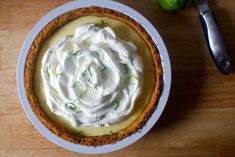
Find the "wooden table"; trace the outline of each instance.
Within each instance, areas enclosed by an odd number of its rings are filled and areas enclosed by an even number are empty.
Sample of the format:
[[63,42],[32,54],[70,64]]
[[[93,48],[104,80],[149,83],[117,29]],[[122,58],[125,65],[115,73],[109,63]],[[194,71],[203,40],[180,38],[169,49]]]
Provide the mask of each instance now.
[[[162,36],[168,48],[172,66],[173,78],[171,94],[166,108],[159,121],[150,132],[137,142],[126,148],[119,151],[108,154],[100,155],[106,157],[137,157],[174,156],[185,157],[203,156],[219,157],[235,156],[235,46],[235,0],[211,0],[210,5],[214,12],[228,42],[233,66],[232,71],[229,76],[223,76],[216,68],[206,47],[201,26],[198,17],[198,10],[194,5],[190,5],[182,11],[175,13],[169,13],[163,10],[153,0],[118,0],[121,2],[135,9],[144,15],[158,30]],[[63,149],[49,141],[38,132],[26,116],[22,108],[17,94],[16,77],[16,66],[21,47],[28,33],[39,19],[47,13],[56,7],[67,2],[69,0],[37,0],[33,1],[29,0],[20,1],[16,0],[1,0],[0,3],[0,109],[0,156],[9,157],[24,157],[28,156],[49,157],[55,157],[89,156],[76,153]]]

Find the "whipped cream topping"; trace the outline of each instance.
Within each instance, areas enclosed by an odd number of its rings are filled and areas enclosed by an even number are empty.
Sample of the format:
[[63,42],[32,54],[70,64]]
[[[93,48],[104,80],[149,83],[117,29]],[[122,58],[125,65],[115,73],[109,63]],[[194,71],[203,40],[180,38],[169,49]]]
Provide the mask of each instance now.
[[94,24],[85,24],[76,28],[75,32],[73,36],[66,36],[47,50],[43,57],[42,62],[41,74],[43,82],[45,95],[47,103],[51,111],[56,114],[62,116],[67,120],[71,122],[72,126],[76,127],[83,126],[106,126],[118,122],[127,116],[133,110],[135,101],[140,94],[142,89],[143,79],[143,64],[141,59],[138,55],[136,46],[129,42],[124,41],[118,38],[113,30],[109,27],[102,28]]

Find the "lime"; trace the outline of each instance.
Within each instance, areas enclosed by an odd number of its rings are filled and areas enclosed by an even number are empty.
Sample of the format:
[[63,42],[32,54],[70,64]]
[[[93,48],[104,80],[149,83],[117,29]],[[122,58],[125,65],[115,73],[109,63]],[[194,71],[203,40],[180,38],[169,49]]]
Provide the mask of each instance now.
[[189,0],[159,0],[161,6],[165,9],[169,11],[176,11],[181,9],[186,5]]

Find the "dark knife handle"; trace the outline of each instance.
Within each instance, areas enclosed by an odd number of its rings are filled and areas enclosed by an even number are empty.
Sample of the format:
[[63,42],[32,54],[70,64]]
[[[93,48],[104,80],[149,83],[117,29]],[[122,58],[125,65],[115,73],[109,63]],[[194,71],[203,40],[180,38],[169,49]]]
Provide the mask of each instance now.
[[231,68],[230,67],[230,58],[228,54],[228,48],[221,30],[218,24],[212,11],[209,11],[199,16],[203,27],[204,33],[207,43],[207,45],[212,56],[217,66],[222,73],[226,75],[229,74]]

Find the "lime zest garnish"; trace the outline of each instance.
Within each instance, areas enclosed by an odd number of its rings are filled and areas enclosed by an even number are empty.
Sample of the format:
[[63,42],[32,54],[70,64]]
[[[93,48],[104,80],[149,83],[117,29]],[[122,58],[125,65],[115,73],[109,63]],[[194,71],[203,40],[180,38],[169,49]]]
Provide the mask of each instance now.
[[73,88],[78,87],[80,92],[79,98],[80,98],[85,94],[86,90],[87,89],[83,87],[85,86],[81,85],[83,84],[78,81],[74,81],[74,82],[71,88]]
[[84,95],[86,92],[86,88],[83,88],[82,86],[83,91],[82,89],[81,92],[79,96],[80,99],[83,95],[84,97]]
[[135,82],[132,80],[136,80],[138,83],[139,79],[136,75],[132,74],[132,75],[127,76],[124,81],[125,84],[137,84],[132,82]]
[[105,23],[102,19],[99,23],[94,24],[95,27],[104,27]]
[[47,67],[47,71],[49,74],[49,71],[52,67],[52,65],[48,65]]
[[78,85],[83,87],[81,83],[77,81],[74,81],[73,86],[72,84],[72,88],[74,88]]
[[87,70],[89,73],[91,77],[92,75],[92,74],[90,70],[90,66]]
[[112,102],[111,101],[112,106],[116,106],[114,108],[114,110],[117,110],[119,106],[119,102],[116,100]]
[[74,103],[72,103],[70,102],[65,104],[73,111],[77,110],[76,109],[76,107]]
[[105,65],[102,69],[101,67],[101,72],[105,71],[107,68]]
[[78,50],[72,55],[77,56],[78,56],[82,54],[84,52],[82,51],[84,50],[80,49]]
[[114,135],[114,131],[113,133],[111,130],[109,130],[111,135]]
[[49,70],[50,69],[52,68],[52,65],[49,65],[47,66]]
[[77,60],[77,56],[79,56],[84,52],[82,51],[84,50],[80,49],[76,51],[75,52],[73,55],[76,60]]
[[124,64],[125,70],[125,74],[127,74],[129,70],[126,64]]

